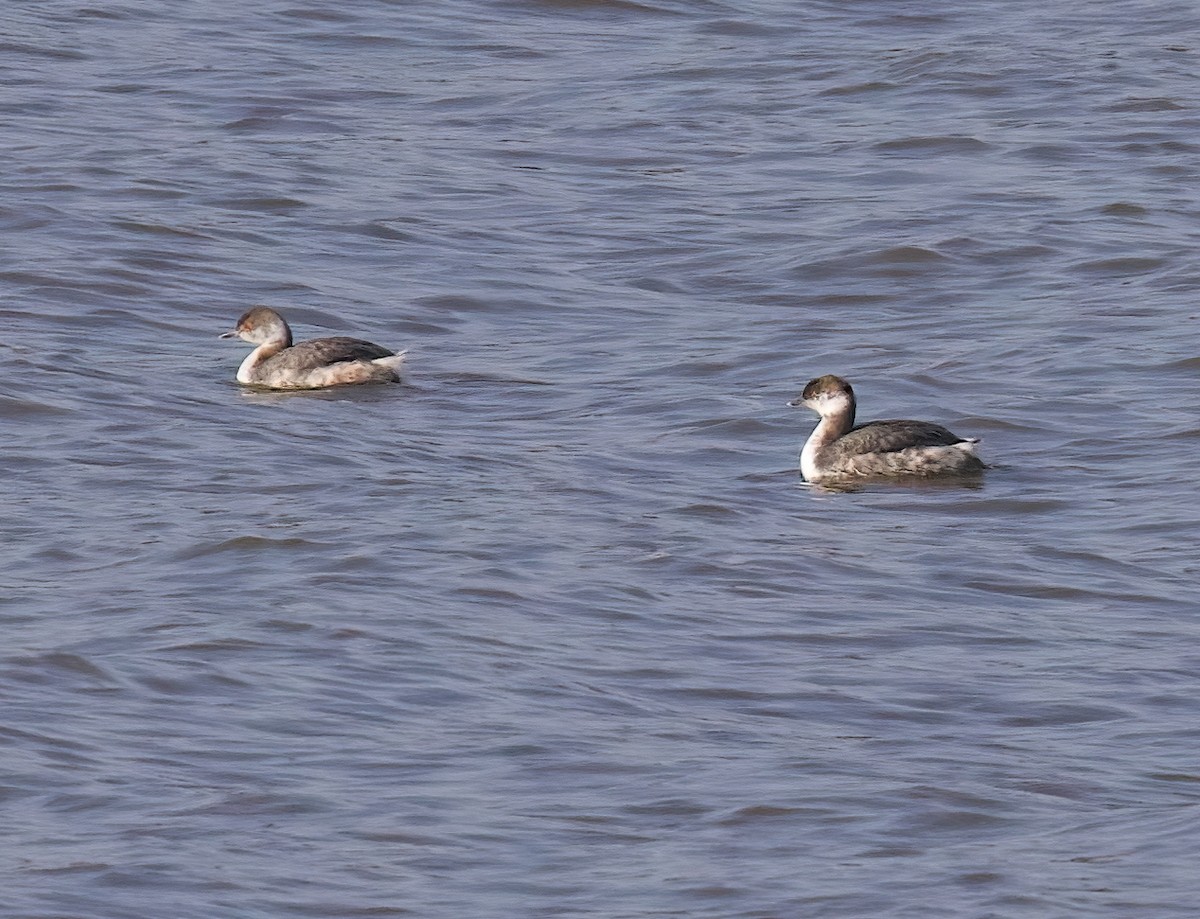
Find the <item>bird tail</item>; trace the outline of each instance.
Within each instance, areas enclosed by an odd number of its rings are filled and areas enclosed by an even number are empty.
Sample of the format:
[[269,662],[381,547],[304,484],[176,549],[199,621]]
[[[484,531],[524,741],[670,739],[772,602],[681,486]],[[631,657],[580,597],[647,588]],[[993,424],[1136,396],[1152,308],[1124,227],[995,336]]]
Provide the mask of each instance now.
[[406,358],[408,351],[403,351],[384,357],[373,359],[371,363],[387,368],[393,371],[398,371]]

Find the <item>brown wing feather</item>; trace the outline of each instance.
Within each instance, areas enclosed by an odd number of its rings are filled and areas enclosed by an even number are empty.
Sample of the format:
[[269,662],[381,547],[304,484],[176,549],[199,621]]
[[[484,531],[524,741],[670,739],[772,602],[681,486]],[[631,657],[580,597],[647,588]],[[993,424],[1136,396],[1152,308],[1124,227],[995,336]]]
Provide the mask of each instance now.
[[949,446],[968,440],[954,434],[944,427],[933,423],[909,420],[886,420],[870,422],[857,426],[837,440],[838,448],[851,453],[887,453],[916,447]]
[[297,370],[309,369],[347,361],[363,360],[368,361],[393,355],[393,351],[363,340],[346,337],[329,337],[302,342],[285,349],[264,362],[272,365],[272,369],[284,367]]

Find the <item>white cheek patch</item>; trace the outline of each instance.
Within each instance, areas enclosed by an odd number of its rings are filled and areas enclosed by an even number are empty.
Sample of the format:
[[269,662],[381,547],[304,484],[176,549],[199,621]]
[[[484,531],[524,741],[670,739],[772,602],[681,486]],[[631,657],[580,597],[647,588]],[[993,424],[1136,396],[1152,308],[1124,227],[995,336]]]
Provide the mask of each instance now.
[[840,393],[829,393],[825,392],[817,395],[810,400],[810,407],[822,413],[842,410],[847,404],[847,399],[845,395]]

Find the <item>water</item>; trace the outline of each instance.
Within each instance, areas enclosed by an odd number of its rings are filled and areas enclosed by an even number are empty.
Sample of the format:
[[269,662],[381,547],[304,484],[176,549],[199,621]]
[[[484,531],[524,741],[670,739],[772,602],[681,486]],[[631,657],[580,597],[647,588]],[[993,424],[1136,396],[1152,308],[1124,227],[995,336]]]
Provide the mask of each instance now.
[[[1193,473],[1200,391],[1196,338],[1197,52],[1193,7],[1176,2],[999,4],[636,2],[361,3],[52,3],[6,6],[0,60],[0,207],[2,498],[0,789],[4,827],[0,914],[25,919],[348,917],[1187,917],[1194,915],[1200,661]],[[815,417],[784,407],[808,378],[833,371],[856,383],[863,417],[922,416],[982,440],[992,468],[982,485],[816,491],[799,480],[796,454]],[[309,394],[243,393],[232,379],[246,348],[215,338],[253,302],[278,306],[302,337],[348,333],[412,351],[405,385]]]

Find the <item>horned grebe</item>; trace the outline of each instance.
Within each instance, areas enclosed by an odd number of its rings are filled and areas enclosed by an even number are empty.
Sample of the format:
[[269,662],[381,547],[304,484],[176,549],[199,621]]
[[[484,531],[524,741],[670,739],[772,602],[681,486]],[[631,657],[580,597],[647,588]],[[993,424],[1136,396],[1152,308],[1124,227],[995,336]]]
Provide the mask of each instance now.
[[406,352],[395,352],[366,341],[345,337],[329,337],[306,341],[293,345],[290,327],[275,310],[260,305],[242,314],[235,329],[222,334],[220,338],[239,338],[257,346],[238,368],[237,381],[243,384],[279,389],[313,389],[343,384],[399,382],[398,370]]
[[856,400],[851,384],[834,375],[825,375],[810,381],[799,398],[788,403],[792,407],[805,406],[818,413],[822,417],[801,451],[801,471],[807,482],[818,483],[826,480],[870,476],[926,476],[980,472],[985,466],[975,452],[976,439],[961,438],[941,426],[927,422],[907,420],[874,421],[854,427]]

